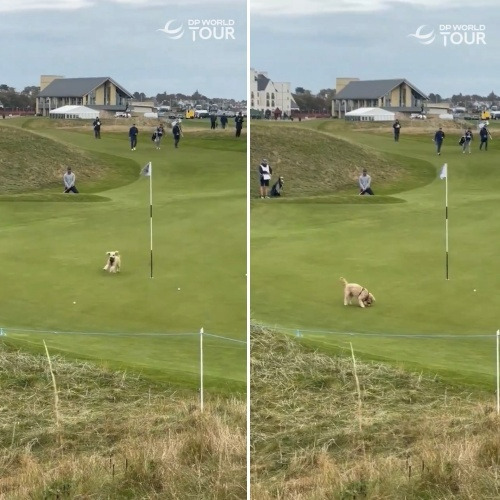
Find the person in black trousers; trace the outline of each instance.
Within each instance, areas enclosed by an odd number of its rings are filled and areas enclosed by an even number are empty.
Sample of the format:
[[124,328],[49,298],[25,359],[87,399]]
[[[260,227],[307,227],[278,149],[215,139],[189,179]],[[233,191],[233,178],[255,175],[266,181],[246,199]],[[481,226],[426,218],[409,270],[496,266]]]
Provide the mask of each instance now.
[[236,136],[236,137],[240,137],[242,128],[243,126],[244,119],[242,115],[242,114],[241,110],[235,118]]

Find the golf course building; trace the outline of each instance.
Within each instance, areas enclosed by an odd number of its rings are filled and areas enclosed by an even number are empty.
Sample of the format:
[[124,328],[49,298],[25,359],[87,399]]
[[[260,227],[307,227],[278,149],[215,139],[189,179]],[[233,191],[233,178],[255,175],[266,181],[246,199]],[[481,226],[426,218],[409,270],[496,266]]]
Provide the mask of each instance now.
[[336,85],[336,93],[332,103],[332,116],[340,118],[344,118],[348,112],[361,108],[381,108],[394,113],[400,113],[408,116],[413,113],[421,113],[428,97],[416,87],[404,78],[383,80],[369,80],[365,81],[354,78],[337,78]]
[[251,68],[250,73],[250,109],[255,111],[274,113],[277,109],[283,114],[290,116],[292,105],[292,96],[290,90],[290,82],[275,82],[270,79],[266,72],[261,72]]
[[125,112],[133,95],[109,77],[66,78],[56,75],[42,75],[39,94],[36,101],[36,111],[37,115],[49,116],[51,110],[65,106],[86,106],[98,111],[107,111],[113,113],[118,111]]

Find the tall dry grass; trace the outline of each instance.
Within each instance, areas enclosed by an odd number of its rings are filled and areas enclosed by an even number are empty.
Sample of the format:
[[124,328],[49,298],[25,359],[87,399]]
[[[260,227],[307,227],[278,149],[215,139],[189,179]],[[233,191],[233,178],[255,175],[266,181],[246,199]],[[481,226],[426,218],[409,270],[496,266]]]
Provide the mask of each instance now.
[[496,414],[493,394],[472,393],[465,388],[450,387],[437,379],[392,368],[381,364],[363,363],[349,355],[331,357],[303,346],[294,339],[253,326],[251,344],[251,469],[252,499],[304,499],[468,499],[472,500],[500,498],[500,419]]
[[0,345],[0,388],[2,395],[0,410],[0,498],[8,500],[35,499],[99,499],[103,498],[166,499],[241,499],[246,498],[246,408],[243,400],[210,396],[206,399],[204,412],[200,413],[198,395],[158,385],[131,374],[105,371],[89,363],[71,363],[59,356],[51,356],[52,372],[57,382],[59,421],[54,416],[54,387],[46,357],[8,350]]

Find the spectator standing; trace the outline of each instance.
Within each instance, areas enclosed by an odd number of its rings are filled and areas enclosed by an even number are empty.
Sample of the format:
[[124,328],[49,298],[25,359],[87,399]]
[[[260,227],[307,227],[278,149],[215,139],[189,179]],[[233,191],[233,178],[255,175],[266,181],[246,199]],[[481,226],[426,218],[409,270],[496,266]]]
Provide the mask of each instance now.
[[212,112],[210,116],[211,125],[211,129],[216,129],[217,127],[217,116],[215,112]]
[[366,195],[364,194],[374,195],[374,193],[371,188],[371,176],[367,174],[367,169],[363,169],[362,175],[359,178],[360,195]]
[[76,178],[74,173],[72,171],[71,167],[67,167],[67,171],[66,172],[63,176],[64,185],[65,189],[64,188],[64,193],[70,193],[68,192],[78,193],[78,191],[75,185]]
[[93,123],[94,133],[96,139],[100,139],[101,138],[100,134],[101,124],[99,117],[97,117],[94,121]]
[[137,142],[138,130],[135,124],[135,122],[129,130],[129,135],[131,150],[136,150]]
[[260,199],[269,198],[268,193],[268,189],[272,174],[272,169],[267,160],[268,159],[263,159],[259,167],[260,189]]
[[471,145],[473,138],[473,134],[471,128],[468,128],[464,133],[464,141],[462,145],[462,151],[464,155],[466,151],[467,150],[470,155],[471,153]]
[[162,124],[159,124],[155,129],[153,133],[153,136],[156,149],[160,149],[161,140],[163,136],[164,130]]
[[436,131],[434,138],[434,141],[436,146],[437,154],[441,156],[441,149],[445,136],[445,134],[441,127]]
[[236,137],[240,137],[242,128],[243,126],[244,119],[242,115],[242,114],[241,110],[235,118],[236,136]]
[[399,142],[400,131],[401,129],[401,125],[398,119],[397,118],[393,124],[394,136],[394,138],[395,142]]
[[485,149],[486,152],[488,149],[488,140],[490,136],[489,130],[487,128],[486,124],[482,126],[479,132],[480,138],[480,145],[479,149],[482,150],[484,143]]
[[222,129],[225,129],[228,121],[228,119],[225,113],[223,113],[220,119]]
[[176,121],[174,121],[172,125],[172,132],[174,140],[174,144],[175,148],[178,148],[178,145],[182,134],[182,130],[180,120]]

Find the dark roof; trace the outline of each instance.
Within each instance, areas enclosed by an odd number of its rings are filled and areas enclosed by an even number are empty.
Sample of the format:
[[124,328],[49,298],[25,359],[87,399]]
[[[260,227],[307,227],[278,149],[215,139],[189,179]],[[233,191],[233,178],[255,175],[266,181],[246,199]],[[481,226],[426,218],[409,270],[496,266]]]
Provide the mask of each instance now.
[[133,96],[110,77],[89,77],[87,78],[59,78],[54,80],[44,89],[39,94],[40,97],[81,97],[89,93],[107,81],[110,81],[129,98]]
[[334,99],[377,99],[386,95],[396,87],[403,83],[405,83],[424,98],[427,99],[427,96],[405,79],[400,78],[398,79],[379,80],[359,81],[353,81],[346,85],[347,86],[335,95]]
[[262,74],[258,74],[257,79],[257,90],[259,91],[263,91],[267,88],[268,82],[269,84],[270,79],[266,77],[266,76]]

